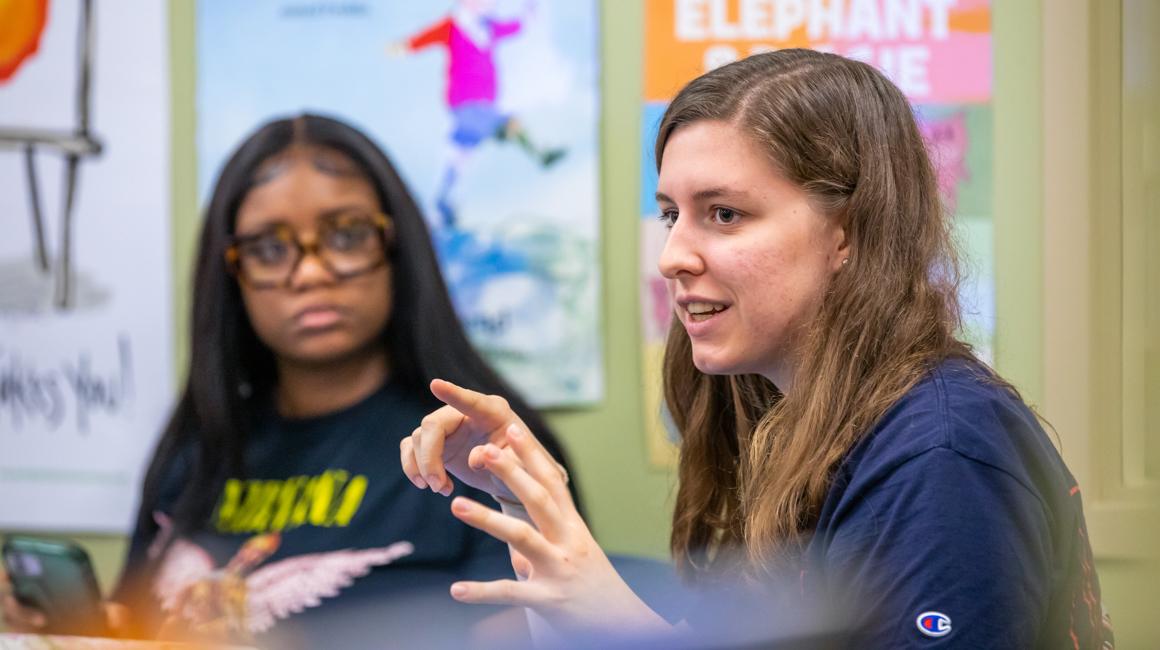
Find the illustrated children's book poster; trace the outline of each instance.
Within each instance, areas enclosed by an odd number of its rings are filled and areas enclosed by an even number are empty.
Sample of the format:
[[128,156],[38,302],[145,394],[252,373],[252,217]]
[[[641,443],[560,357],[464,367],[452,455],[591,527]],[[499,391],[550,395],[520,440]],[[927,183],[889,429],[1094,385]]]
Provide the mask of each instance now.
[[986,361],[991,359],[994,333],[994,296],[992,203],[991,15],[990,0],[647,0],[642,114],[641,251],[640,283],[649,447],[653,462],[670,463],[674,455],[660,400],[660,361],[672,311],[657,263],[667,232],[657,218],[655,195],[657,178],[653,148],[659,122],[669,101],[685,83],[708,70],[759,52],[800,46],[830,52],[871,63],[887,75],[912,101],[935,165],[944,202],[955,218],[956,234],[963,249],[966,273],[960,296],[965,314],[963,335]]
[[198,175],[203,202],[227,154],[255,127],[268,119],[307,111],[333,115],[354,124],[383,145],[424,209],[456,308],[473,342],[509,381],[538,406],[585,404],[601,399],[604,390],[599,328],[598,45],[596,0],[466,0],[353,2],[255,0],[244,2],[199,2],[197,27]]
[[132,520],[143,468],[173,401],[169,146],[168,25],[164,3],[153,0],[0,0],[0,457],[0,529],[25,529],[126,532]]

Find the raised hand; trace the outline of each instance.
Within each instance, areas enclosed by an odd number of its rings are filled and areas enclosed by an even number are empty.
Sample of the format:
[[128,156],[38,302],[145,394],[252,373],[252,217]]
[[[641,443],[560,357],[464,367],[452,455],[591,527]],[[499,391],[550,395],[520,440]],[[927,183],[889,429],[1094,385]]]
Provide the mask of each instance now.
[[462,602],[516,605],[532,608],[557,631],[585,630],[624,633],[657,634],[672,631],[671,626],[645,604],[620,577],[578,513],[556,463],[527,431],[517,426],[507,426],[502,437],[495,437],[470,452],[470,466],[482,469],[502,482],[526,511],[527,518],[498,512],[461,496],[452,501],[452,512],[458,519],[510,544],[515,570],[522,579],[485,582],[458,582],[451,586],[451,595]]

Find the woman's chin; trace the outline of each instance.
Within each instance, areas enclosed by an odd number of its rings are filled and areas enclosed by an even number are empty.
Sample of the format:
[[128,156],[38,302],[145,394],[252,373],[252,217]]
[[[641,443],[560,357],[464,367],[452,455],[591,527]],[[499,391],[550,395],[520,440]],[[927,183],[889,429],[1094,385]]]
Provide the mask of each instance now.
[[739,374],[737,368],[738,364],[730,362],[715,355],[703,354],[699,355],[694,352],[693,357],[694,366],[701,372],[708,375],[726,375]]
[[289,359],[301,364],[318,365],[325,365],[347,360],[359,352],[362,346],[348,337],[336,332],[328,336],[317,336],[305,341],[299,341],[291,349],[280,352],[279,356]]

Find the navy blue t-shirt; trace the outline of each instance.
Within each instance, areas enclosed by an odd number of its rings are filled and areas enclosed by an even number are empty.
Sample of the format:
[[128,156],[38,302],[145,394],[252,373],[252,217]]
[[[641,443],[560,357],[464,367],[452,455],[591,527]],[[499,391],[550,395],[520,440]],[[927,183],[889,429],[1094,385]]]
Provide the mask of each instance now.
[[815,532],[806,548],[800,584],[804,595],[829,599],[856,629],[861,647],[1050,648],[1111,648],[1111,635],[1102,614],[1099,588],[1086,531],[1078,486],[1030,409],[1011,391],[997,384],[983,367],[965,360],[949,360],[939,366],[889,410],[871,434],[858,443],[840,466],[821,509]]

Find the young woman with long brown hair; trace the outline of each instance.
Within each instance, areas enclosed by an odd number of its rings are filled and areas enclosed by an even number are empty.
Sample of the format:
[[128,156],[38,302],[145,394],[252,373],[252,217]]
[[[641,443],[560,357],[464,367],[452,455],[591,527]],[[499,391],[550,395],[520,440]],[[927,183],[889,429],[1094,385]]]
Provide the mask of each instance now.
[[[684,88],[668,108],[657,135],[658,202],[671,232],[660,261],[677,317],[669,334],[664,369],[665,398],[682,440],[671,544],[678,570],[693,583],[710,584],[730,576],[756,582],[793,576],[794,590],[829,603],[877,603],[863,616],[844,610],[863,648],[949,643],[956,647],[1101,647],[1106,637],[1077,486],[1034,415],[1015,391],[955,337],[960,318],[956,256],[931,163],[905,96],[873,67],[839,57],[802,49],[756,55],[705,74]],[[402,446],[404,470],[417,485],[446,490],[449,472],[499,499],[504,515],[458,497],[451,505],[457,517],[509,543],[519,581],[459,582],[451,593],[465,602],[512,603],[529,607],[558,629],[663,629],[668,625],[627,588],[575,513],[558,470],[504,401],[436,381],[431,390],[444,402]]]

